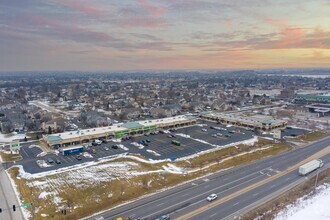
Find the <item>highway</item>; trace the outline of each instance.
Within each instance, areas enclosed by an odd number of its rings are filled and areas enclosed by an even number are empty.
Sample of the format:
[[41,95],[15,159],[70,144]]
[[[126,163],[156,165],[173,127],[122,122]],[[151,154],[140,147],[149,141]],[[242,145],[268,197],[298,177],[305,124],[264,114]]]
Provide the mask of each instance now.
[[[223,219],[231,215],[249,204],[262,198],[266,195],[301,178],[297,173],[296,167],[283,175],[283,171],[330,145],[330,136],[304,147],[295,149],[275,156],[262,159],[250,164],[223,171],[210,175],[153,195],[135,201],[94,216],[86,219],[116,219],[116,217],[130,217],[133,219],[155,219],[165,214],[170,214],[171,219]],[[220,199],[210,203],[206,202],[206,197],[212,193],[216,193]],[[245,189],[261,182],[270,180],[273,176],[274,179],[246,192],[238,193]],[[330,162],[330,156],[326,155],[324,159],[326,163]],[[229,198],[233,194],[237,194],[237,197]],[[222,202],[222,198],[228,199]],[[274,178],[278,175],[282,175],[277,178]]]

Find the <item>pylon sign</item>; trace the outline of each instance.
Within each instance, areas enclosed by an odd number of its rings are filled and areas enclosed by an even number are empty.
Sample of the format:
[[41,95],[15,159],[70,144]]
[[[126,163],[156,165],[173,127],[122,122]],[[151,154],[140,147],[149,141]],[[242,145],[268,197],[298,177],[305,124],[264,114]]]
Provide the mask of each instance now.
[[11,142],[10,147],[11,151],[19,151],[20,149],[20,145],[19,141],[15,141],[17,142]]

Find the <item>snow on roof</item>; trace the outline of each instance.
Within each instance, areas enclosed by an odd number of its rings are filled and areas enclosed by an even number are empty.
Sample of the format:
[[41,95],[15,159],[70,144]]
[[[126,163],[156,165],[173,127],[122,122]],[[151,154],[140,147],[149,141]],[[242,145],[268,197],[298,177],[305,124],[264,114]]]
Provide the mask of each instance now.
[[212,116],[219,117],[226,119],[232,119],[244,122],[251,123],[260,124],[260,123],[264,124],[268,124],[285,122],[286,121],[282,120],[275,119],[269,116],[260,115],[248,116],[244,116],[231,114],[217,113],[209,113],[208,115]]
[[104,133],[112,133],[129,129],[136,128],[140,128],[146,126],[156,126],[160,124],[166,123],[170,123],[194,119],[196,117],[181,115],[179,116],[165,118],[133,122],[121,123],[115,124],[111,126],[86,129],[75,131],[65,132],[56,134],[52,134],[47,136],[47,141],[53,142],[52,141],[63,139],[62,140],[74,138],[78,138],[85,135],[96,135]]

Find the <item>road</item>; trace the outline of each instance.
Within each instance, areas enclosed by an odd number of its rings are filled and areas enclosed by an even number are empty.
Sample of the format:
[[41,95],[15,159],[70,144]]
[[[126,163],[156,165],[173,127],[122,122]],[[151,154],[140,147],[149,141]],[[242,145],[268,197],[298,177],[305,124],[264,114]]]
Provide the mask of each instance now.
[[[289,152],[283,153],[275,156],[262,159],[250,164],[219,172],[167,190],[113,209],[86,219],[97,219],[101,217],[105,219],[116,219],[116,217],[126,217],[146,219],[155,219],[165,214],[170,214],[171,218],[177,218],[203,208],[206,210],[188,218],[181,219],[221,219],[234,213],[244,206],[244,204],[250,204],[250,199],[244,199],[246,195],[252,196],[257,200],[269,192],[269,189],[274,190],[284,186],[281,184],[287,184],[301,177],[297,174],[297,170],[293,170],[285,175],[277,178],[275,182],[269,182],[259,188],[246,192],[251,194],[242,194],[223,203],[210,209],[205,208],[210,205],[206,200],[207,196],[212,193],[216,193],[221,197],[227,197],[245,188],[277,175],[283,171],[330,145],[330,136],[302,148],[297,148]],[[327,163],[330,162],[330,158],[326,155],[325,159]],[[219,213],[219,209],[224,211]]]
[[[2,211],[0,214],[0,219],[7,220],[20,220],[24,219],[21,211],[19,207],[18,206],[18,202],[14,191],[10,181],[1,163],[0,164],[0,209],[1,207]],[[15,204],[17,208],[15,212],[12,210],[12,206]]]

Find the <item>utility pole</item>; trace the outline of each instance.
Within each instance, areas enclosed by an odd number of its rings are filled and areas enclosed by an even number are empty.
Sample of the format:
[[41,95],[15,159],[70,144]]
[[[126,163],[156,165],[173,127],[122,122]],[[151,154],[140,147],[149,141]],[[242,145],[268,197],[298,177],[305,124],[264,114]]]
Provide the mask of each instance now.
[[35,208],[33,203],[31,203],[32,209],[31,213],[32,211],[32,220],[35,220]]
[[314,188],[316,189],[318,178],[319,172],[319,168],[317,171],[315,183]]

